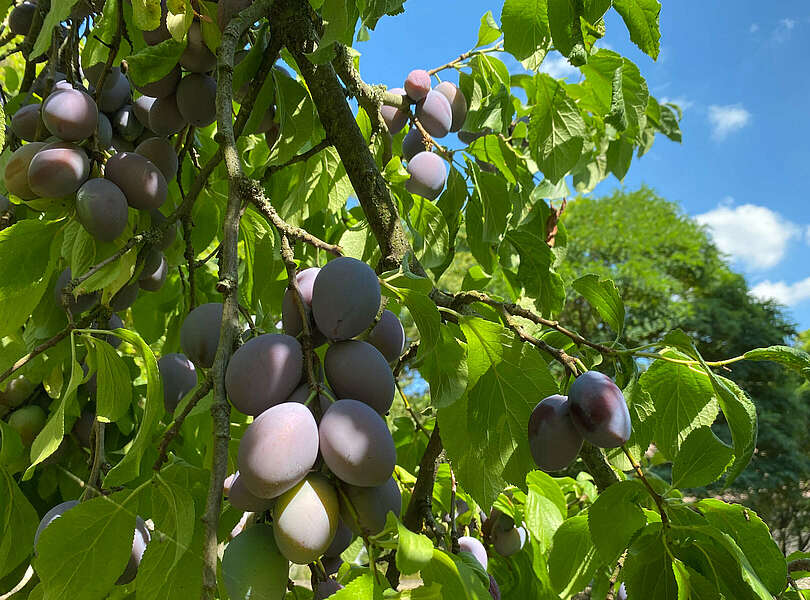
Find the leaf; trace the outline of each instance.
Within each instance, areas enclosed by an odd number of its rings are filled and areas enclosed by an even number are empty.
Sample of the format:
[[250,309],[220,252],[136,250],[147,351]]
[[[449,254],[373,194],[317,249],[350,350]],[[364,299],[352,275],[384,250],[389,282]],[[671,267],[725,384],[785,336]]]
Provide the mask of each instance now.
[[433,558],[430,562],[421,572],[421,576],[426,585],[430,585],[434,583],[441,585],[442,593],[442,598],[451,598],[455,600],[492,600],[488,590],[483,582],[484,572],[479,576],[476,566],[480,569],[480,565],[469,566],[462,557],[449,554],[439,549],[433,548]]
[[161,4],[160,0],[132,0],[133,20],[134,25],[141,31],[151,31],[159,27],[161,19]]
[[[707,372],[693,366],[677,364],[657,359],[640,378],[643,389],[649,393],[655,404],[656,414],[655,418],[656,426],[654,438],[658,448],[666,458],[675,459],[683,442],[692,430],[702,426],[711,426],[718,412],[718,403]],[[684,355],[667,350],[667,355],[676,358],[683,359]]]
[[548,6],[548,17],[554,48],[564,56],[566,57],[570,56],[577,40],[582,38],[582,31],[575,32],[574,27],[580,27],[579,21],[579,17],[576,13],[575,8],[573,4],[574,0],[547,0]]
[[[645,126],[649,97],[648,86],[637,65],[613,51],[600,48],[597,53],[591,56],[587,64],[581,67],[592,94],[588,101],[592,110],[598,114],[605,116],[605,120],[624,133],[630,139],[635,139]],[[621,179],[623,175],[616,174]]]
[[[202,593],[202,558],[204,533],[201,527],[196,527],[191,543],[187,548],[180,548],[173,538],[157,530],[153,535],[139,566],[136,585],[138,600],[182,600],[199,597]],[[177,552],[183,550],[180,560],[175,563]]]
[[656,0],[613,0],[613,6],[623,19],[628,30],[632,41],[644,52],[654,59],[657,59],[660,49],[659,15],[662,5]]
[[24,448],[21,437],[18,432],[4,421],[0,419],[0,467],[5,467],[10,469],[14,472],[14,467],[23,456]]
[[[167,75],[175,66],[186,47],[186,43],[169,39],[152,46],[148,45],[126,58],[129,70],[127,74],[134,85],[141,86],[158,80]],[[140,0],[134,0],[135,5]]]
[[449,231],[443,215],[439,208],[430,201],[420,196],[413,196],[413,206],[409,212],[408,216],[413,234],[413,247],[423,267],[427,269],[439,266],[443,263],[449,250]]
[[525,345],[501,325],[480,318],[464,316],[459,323],[467,341],[468,386],[466,394],[451,406],[439,410],[439,422],[445,447],[456,469],[456,474],[460,484],[484,509],[488,509],[508,481],[518,486],[524,483],[526,474],[535,467],[529,451],[527,435],[529,416],[538,399],[557,393],[558,388],[549,371],[548,367],[537,352]]
[[535,76],[536,90],[529,126],[529,140],[532,157],[545,176],[555,184],[576,166],[582,152],[585,137],[587,133],[585,123],[575,102],[566,92],[562,84],[545,73],[540,73]]
[[731,433],[735,459],[729,468],[724,483],[726,487],[743,471],[748,464],[752,456],[756,445],[757,433],[757,418],[756,407],[746,393],[737,384],[730,380],[717,375],[707,368],[711,378],[711,382]]
[[[36,512],[3,464],[0,464],[0,580],[22,563],[31,553],[35,533],[39,519]],[[3,427],[3,436],[4,452],[7,438]]]
[[52,0],[50,4],[50,8],[44,19],[40,30],[30,54],[30,59],[36,58],[47,52],[51,45],[53,30],[63,21],[68,18],[74,5],[79,0]]
[[133,532],[135,528],[136,514],[126,506],[131,495],[129,491],[121,491],[108,496],[101,496],[75,506],[56,519],[43,531],[38,540],[34,567],[44,587],[45,597],[51,600],[73,600],[77,598],[102,598],[113,589],[116,581],[122,574],[131,554]]
[[767,525],[751,510],[738,504],[728,504],[716,499],[705,499],[698,502],[698,507],[709,524],[732,537],[743,552],[755,571],[772,595],[777,596],[783,590],[787,575],[785,557],[772,537]]
[[565,300],[565,289],[561,276],[552,269],[555,256],[545,240],[525,229],[510,230],[505,237],[512,244],[520,257],[520,264],[518,268],[518,278],[530,298],[534,299],[536,307],[542,316],[552,316],[560,312],[563,308]]
[[439,339],[433,351],[425,354],[423,361],[419,367],[420,374],[428,383],[430,387],[430,404],[437,409],[449,406],[461,398],[467,386],[468,378],[468,371],[466,357],[466,346],[455,337],[449,327],[445,325],[439,325]]
[[416,573],[429,564],[433,557],[433,545],[430,539],[423,535],[411,532],[401,522],[397,522],[398,536],[399,537],[396,556],[396,565],[402,574],[408,575]]
[[625,316],[625,308],[618,290],[612,279],[602,278],[595,274],[588,274],[571,283],[572,287],[587,300],[592,307],[597,311],[603,321],[612,328],[618,337],[622,336]]
[[505,0],[501,16],[501,23],[504,36],[504,48],[518,60],[522,60],[531,56],[540,48],[545,49],[549,46],[551,39],[551,33],[549,28],[547,4],[547,0]]
[[140,463],[143,455],[152,443],[152,435],[156,426],[164,412],[162,383],[159,374],[156,359],[151,349],[138,333],[124,329],[116,329],[114,333],[124,341],[134,346],[141,357],[146,374],[147,388],[143,414],[139,429],[127,452],[122,460],[109,471],[104,480],[104,487],[114,487],[125,483],[137,477],[140,471]]
[[115,350],[105,341],[86,336],[86,340],[92,351],[97,371],[96,413],[99,420],[106,422],[114,422],[120,419],[128,410],[132,400],[132,385],[131,376],[125,363]]
[[396,297],[407,306],[415,322],[421,336],[418,356],[422,356],[434,348],[439,339],[441,319],[436,305],[430,298],[428,294],[432,291],[432,283],[426,278],[417,276],[410,272],[408,264],[405,260],[401,269],[398,273],[385,273],[381,276],[387,284],[381,288],[385,295]]
[[279,73],[274,69],[272,81],[268,78],[268,83],[275,83],[275,96],[277,108],[276,116],[280,124],[281,135],[277,143],[273,148],[270,163],[275,164],[283,164],[295,155],[311,138],[316,122],[315,108],[305,88],[296,80]]
[[552,548],[548,560],[549,574],[554,591],[567,598],[585,588],[593,576],[598,566],[595,548],[591,540],[588,524],[588,518],[586,514],[580,514],[570,519],[566,520],[554,535]]
[[601,493],[588,511],[588,520],[591,536],[602,561],[609,564],[613,563],[629,545],[635,534],[646,525],[647,520],[639,504],[648,497],[646,490],[640,481],[634,479],[620,482],[610,486]]
[[633,158],[634,146],[623,137],[610,141],[608,148],[607,155],[607,168],[619,181],[623,181],[625,176],[628,171]]
[[106,44],[110,44],[117,26],[117,4],[118,0],[107,0],[104,5],[102,13],[93,23],[93,34],[86,38],[84,47],[81,52],[81,64],[87,66],[94,65],[100,62],[106,62],[109,52],[109,48]]
[[491,11],[488,11],[481,17],[476,47],[484,46],[492,43],[500,37],[501,33]]
[[165,479],[158,475],[159,489],[165,502],[167,516],[173,519],[174,523],[171,529],[176,547],[176,554],[171,564],[172,568],[180,561],[184,553],[190,548],[195,527],[195,510],[194,501],[189,491]]
[[517,182],[516,175],[518,168],[518,157],[513,146],[507,143],[501,136],[491,135],[485,135],[475,140],[469,147],[469,152],[479,160],[488,163],[493,164],[503,176],[511,185]]
[[647,526],[641,535],[633,543],[630,548],[622,571],[627,590],[628,598],[642,598],[646,600],[673,600],[678,597],[677,584],[661,531],[661,525],[656,523]]
[[60,225],[59,222],[25,219],[0,232],[0,255],[3,259],[0,263],[0,337],[7,335],[23,325],[31,313],[32,308],[38,304],[50,281],[54,267],[50,249]]
[[707,485],[717,480],[725,471],[734,457],[734,451],[717,438],[708,425],[693,430],[684,441],[672,467],[672,487],[694,488]]
[[810,354],[800,349],[787,346],[771,346],[766,348],[759,348],[746,352],[744,356],[746,360],[760,361],[767,360],[781,364],[789,368],[810,379]]
[[526,480],[528,491],[524,513],[525,521],[532,539],[538,543],[542,552],[546,552],[550,547],[555,533],[563,523],[568,512],[565,497],[558,485],[552,477],[541,471],[536,470],[528,474]]

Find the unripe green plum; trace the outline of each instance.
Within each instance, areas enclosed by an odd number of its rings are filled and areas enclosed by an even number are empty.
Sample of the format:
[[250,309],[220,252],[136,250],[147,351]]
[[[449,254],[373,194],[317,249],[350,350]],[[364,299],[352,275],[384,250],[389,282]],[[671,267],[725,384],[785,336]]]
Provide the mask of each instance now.
[[195,365],[206,368],[212,368],[219,340],[223,305],[219,303],[207,303],[193,309],[185,319],[181,327],[180,344],[184,354],[190,358]]
[[44,530],[55,520],[63,515],[69,510],[80,504],[75,500],[69,500],[61,503],[53,507],[44,515],[37,528],[34,539],[34,548],[36,548],[39,538]]
[[34,157],[41,149],[47,145],[43,142],[31,142],[22,146],[13,152],[6,165],[4,173],[4,181],[7,191],[25,200],[31,200],[36,198],[37,194],[30,189],[28,177],[28,170],[31,162]]
[[177,87],[176,98],[179,112],[187,122],[196,127],[205,127],[216,121],[216,81],[210,76],[198,73],[190,73],[183,78]]
[[177,88],[181,78],[181,70],[179,65],[175,65],[165,76],[140,86],[132,85],[136,90],[147,97],[159,98],[168,96],[174,93]]
[[175,178],[178,168],[178,157],[172,145],[165,138],[151,137],[143,141],[136,147],[135,152],[146,158],[156,166],[160,170],[167,182],[171,181]]
[[621,391],[609,377],[597,371],[589,371],[577,377],[569,390],[569,399],[571,415],[575,425],[583,437],[592,444],[604,448],[612,448],[621,446],[629,440],[632,431],[630,415],[627,404]]
[[555,395],[545,398],[535,406],[530,417],[528,427],[528,435],[529,447],[536,464],[545,471],[557,471],[565,468],[575,460],[583,444],[582,436],[575,426],[571,416],[570,403],[567,397],[559,395]]
[[61,198],[74,194],[87,179],[90,171],[90,163],[86,152],[80,147],[71,143],[58,142],[45,145],[32,159],[28,171],[28,179],[31,190],[41,198]]
[[476,538],[469,536],[463,536],[458,538],[459,547],[461,552],[469,552],[485,570],[487,569],[488,561],[486,550],[482,543]]
[[36,387],[34,383],[29,380],[25,375],[18,375],[7,382],[6,389],[0,392],[0,404],[11,408],[15,408],[19,406],[29,397]]
[[85,182],[76,192],[76,209],[77,219],[94,238],[106,242],[111,242],[123,233],[126,228],[128,219],[128,207],[126,197],[119,187],[107,179],[95,178]]
[[87,94],[81,91],[72,89],[57,89],[44,100],[41,107],[41,118],[49,132],[64,141],[78,141],[92,136],[97,129],[99,110],[94,100]]
[[232,506],[242,511],[260,513],[272,508],[275,503],[275,499],[259,498],[250,492],[237,472],[236,476],[231,485],[228,495],[228,499]]
[[178,404],[197,384],[197,375],[195,367],[185,355],[177,353],[171,353],[163,356],[157,362],[163,386],[164,400],[164,408],[169,415],[173,414]]
[[187,70],[194,73],[205,73],[211,71],[216,65],[216,57],[205,44],[202,33],[200,22],[194,21],[189,28],[187,36],[187,45],[179,60],[181,66]]
[[371,331],[366,341],[377,348],[389,363],[398,360],[404,350],[406,339],[403,325],[394,313],[386,309],[383,312],[378,322]]
[[272,406],[285,402],[299,384],[303,370],[303,356],[301,346],[295,338],[282,334],[265,334],[252,338],[233,354],[227,367],[225,382],[228,397],[233,405],[242,413],[257,416]]
[[272,407],[261,414],[249,425],[240,441],[237,459],[240,475],[250,492],[261,498],[274,498],[288,491],[302,481],[314,464],[318,455],[318,427],[311,412],[302,404],[286,402]]
[[235,537],[226,547],[222,559],[222,576],[225,587],[231,600],[283,600],[286,593],[289,574],[289,563],[280,552],[274,536],[273,529],[270,525],[260,523],[246,529]]
[[136,516],[136,521],[130,558],[123,573],[116,582],[116,585],[124,585],[134,580],[137,574],[138,569],[147,546],[151,539],[151,535],[144,521],[140,516]]
[[158,208],[165,202],[168,192],[168,186],[165,178],[158,168],[147,159],[139,154],[132,152],[120,152],[108,159],[105,170],[105,178],[113,182],[119,187],[126,197],[128,204],[134,208],[147,210]]
[[[401,493],[394,478],[390,477],[383,485],[372,487],[361,487],[343,484],[342,489],[346,497],[341,497],[341,517],[343,521],[356,535],[376,535],[384,529],[388,513],[393,512],[398,518],[401,513]],[[347,505],[346,498],[350,501],[352,509]],[[356,513],[358,520],[354,518]]]
[[319,328],[329,339],[336,340],[350,339],[370,327],[379,309],[381,297],[379,281],[375,272],[363,262],[350,257],[339,257],[328,262],[316,276],[312,294],[312,308],[315,321]]
[[290,561],[297,564],[306,564],[320,557],[330,545],[336,533],[339,517],[339,504],[336,490],[326,478],[318,474],[312,474],[279,497],[273,510],[275,539],[282,554]]
[[45,425],[47,420],[47,416],[42,408],[36,405],[30,405],[18,409],[11,413],[8,418],[8,423],[20,436],[25,447],[30,447],[36,437]]
[[29,104],[19,108],[14,114],[11,120],[11,127],[14,134],[22,140],[31,142],[43,139],[47,134],[47,130],[41,116],[41,104]]
[[325,463],[334,474],[343,481],[356,486],[375,487],[383,484],[391,477],[396,461],[396,452],[393,438],[383,418],[368,405],[353,399],[343,399],[334,403],[323,416],[319,427],[320,449]]
[[324,367],[328,382],[338,398],[349,398],[360,401],[370,406],[380,414],[386,414],[392,405],[395,389],[395,384],[391,368],[383,355],[370,343],[353,340],[334,343],[328,349],[325,356]]

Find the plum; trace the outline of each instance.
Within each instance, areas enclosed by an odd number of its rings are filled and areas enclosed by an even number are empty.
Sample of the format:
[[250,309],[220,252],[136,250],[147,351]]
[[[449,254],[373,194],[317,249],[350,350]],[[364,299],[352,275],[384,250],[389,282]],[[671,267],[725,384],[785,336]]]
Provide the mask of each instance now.
[[576,378],[569,391],[570,412],[576,427],[584,438],[591,443],[602,448],[612,448],[621,446],[629,440],[632,431],[630,415],[627,404],[621,391],[609,377],[597,371],[589,371]]
[[531,414],[528,426],[528,435],[529,447],[536,464],[545,471],[557,471],[565,468],[577,457],[583,442],[582,436],[576,427],[571,416],[571,406],[567,396],[553,395],[544,399],[536,405]]
[[103,242],[111,242],[125,231],[128,220],[128,210],[127,199],[119,187],[107,179],[95,178],[85,182],[76,192],[76,211],[77,219],[91,236]]

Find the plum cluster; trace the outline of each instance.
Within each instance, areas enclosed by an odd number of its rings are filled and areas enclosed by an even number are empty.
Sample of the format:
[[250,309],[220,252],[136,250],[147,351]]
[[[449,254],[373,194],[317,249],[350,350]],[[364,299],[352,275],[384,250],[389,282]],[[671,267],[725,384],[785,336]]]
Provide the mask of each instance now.
[[570,388],[568,396],[555,395],[545,398],[535,406],[529,420],[528,437],[531,453],[537,465],[545,471],[556,471],[566,468],[577,456],[585,440],[594,445],[603,448],[618,448],[629,440],[632,431],[629,410],[622,392],[608,376],[596,371],[589,371],[577,377]]
[[[417,69],[410,72],[407,77],[403,88],[393,88],[389,92],[404,96],[415,105],[414,115],[426,132],[433,138],[443,138],[451,132],[458,132],[466,119],[468,106],[466,98],[456,84],[448,81],[441,82],[435,88],[431,88],[431,78],[427,71]],[[403,157],[407,162],[407,169],[411,178],[405,183],[409,192],[434,200],[441,193],[447,178],[447,170],[441,157],[429,150],[430,142],[415,125],[408,132],[402,142]],[[411,116],[411,112],[392,106],[383,106],[381,110],[383,118],[390,132],[394,135],[403,129]]]
[[[369,265],[349,257],[338,257],[321,268],[306,268],[295,275],[301,306],[289,288],[282,301],[282,332],[254,335],[235,352],[226,368],[225,385],[228,398],[236,410],[253,417],[238,445],[237,472],[226,481],[226,494],[231,505],[244,512],[261,513],[273,523],[254,525],[238,534],[225,550],[222,575],[232,597],[245,597],[243,588],[264,589],[268,598],[282,598],[290,562],[303,565],[321,559],[329,575],[338,571],[340,555],[358,535],[374,535],[383,529],[388,511],[400,515],[401,495],[393,476],[396,460],[395,444],[384,418],[394,400],[395,384],[390,362],[398,360],[405,346],[404,328],[394,313],[385,310],[377,321],[381,300],[380,282]],[[196,384],[195,368],[210,368],[215,362],[223,305],[209,302],[190,311],[181,328],[180,342],[184,355],[165,355],[159,362],[168,407]],[[322,370],[315,354],[316,382],[308,381],[301,338],[306,322],[314,348],[326,345]],[[321,596],[339,584],[332,579],[319,585]]]

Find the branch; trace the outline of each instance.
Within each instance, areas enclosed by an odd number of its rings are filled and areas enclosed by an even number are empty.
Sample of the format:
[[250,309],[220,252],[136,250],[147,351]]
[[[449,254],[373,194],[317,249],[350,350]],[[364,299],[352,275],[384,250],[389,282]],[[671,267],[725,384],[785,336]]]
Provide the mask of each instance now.
[[476,55],[503,51],[503,42],[499,42],[493,46],[486,48],[473,50],[463,53],[453,60],[440,66],[427,71],[429,75],[432,76],[441,71],[450,68],[455,68],[456,65]]
[[271,176],[277,172],[287,167],[300,162],[304,162],[324,149],[332,145],[328,138],[328,137],[323,140],[308,150],[293,157],[285,163],[280,165],[272,165],[268,167],[262,179],[265,181]]
[[425,520],[426,513],[432,515],[432,496],[439,456],[443,448],[439,431],[439,424],[437,420],[420,463],[419,470],[413,490],[411,499],[403,519],[405,526],[412,531],[420,533]]
[[186,405],[183,410],[173,422],[171,426],[163,437],[159,447],[159,456],[153,466],[153,470],[160,471],[162,465],[167,459],[168,446],[171,442],[178,434],[186,418],[193,409],[199,402],[203,398],[212,390],[212,382],[209,376],[202,383],[197,389]]
[[104,90],[103,87],[105,81],[112,68],[112,65],[118,53],[123,35],[123,31],[125,27],[123,1],[119,0],[117,4],[117,24],[116,29],[110,44],[107,58],[103,69],[99,76],[97,81],[93,82],[96,89],[96,102],[99,103]]
[[609,464],[601,450],[597,447],[585,441],[580,452],[579,456],[585,465],[587,470],[593,477],[599,492],[603,492],[606,488],[618,482],[618,477]]

